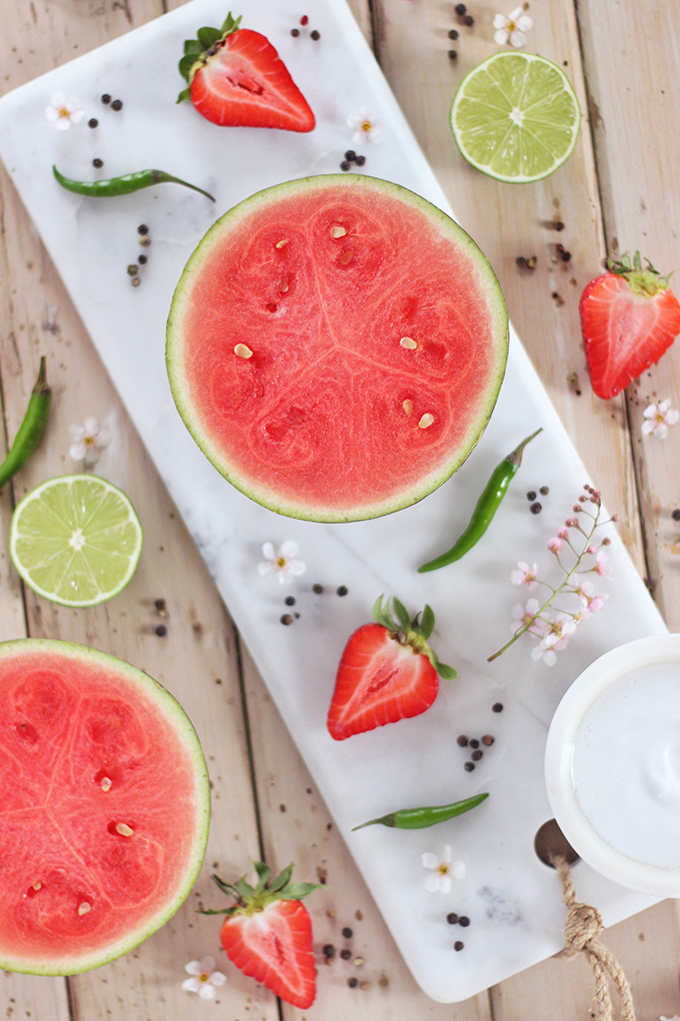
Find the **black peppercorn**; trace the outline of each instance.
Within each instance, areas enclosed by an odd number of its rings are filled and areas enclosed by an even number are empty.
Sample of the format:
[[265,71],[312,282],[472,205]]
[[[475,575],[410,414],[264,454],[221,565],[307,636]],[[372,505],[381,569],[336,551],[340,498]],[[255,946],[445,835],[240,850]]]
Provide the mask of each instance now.
[[138,234],[143,235],[147,235],[149,232],[149,228],[146,224],[142,224],[137,227]]
[[460,735],[457,739],[457,744],[461,747],[466,747],[468,744],[468,738],[464,735]]
[[348,927],[344,927],[342,930],[342,934],[346,939],[350,939],[353,935],[353,933],[352,929]]
[[460,916],[459,920],[459,924],[463,927],[465,927],[469,926],[470,922],[470,920],[468,916]]
[[342,597],[348,594],[348,590],[346,586],[342,585],[337,588],[337,595]]
[[495,739],[492,735],[487,734],[482,737],[482,742],[485,746],[489,747],[493,744]]
[[313,585],[313,591],[315,594],[319,594],[323,593],[323,586],[317,583]]
[[496,713],[499,713],[503,711],[503,704],[499,702],[497,702],[492,705],[492,711]]
[[164,637],[167,633],[167,626],[163,624],[156,625],[155,631],[156,635],[160,637]]
[[94,167],[99,169],[99,168],[103,167],[104,164],[102,159],[100,158],[93,158],[92,163]]
[[290,606],[295,605],[296,599],[292,596],[290,595],[286,597],[284,601],[286,605]]
[[532,490],[532,491],[527,492],[526,496],[528,501],[533,502],[531,501],[535,501],[537,496],[536,492]]
[[292,624],[294,620],[293,616],[289,614],[285,614],[281,616],[280,621],[282,624],[287,626]]
[[459,2],[454,8],[456,15],[461,16],[465,15],[467,9],[465,4]]
[[354,150],[348,150],[345,153],[344,159],[350,162],[355,162],[357,155]]
[[95,118],[91,118],[88,122],[88,126],[93,129],[97,127],[98,125],[98,120]]
[[291,31],[291,36],[296,38],[299,37],[300,33],[299,29],[295,28],[294,27]]
[[466,761],[464,765],[465,770],[469,772],[473,771],[475,767],[474,763],[470,761]]
[[313,30],[310,34],[310,38],[315,41],[319,40],[320,38],[320,34],[317,30]]
[[366,161],[366,157],[362,155],[357,155],[354,161],[356,165],[360,167],[364,165]]
[[344,160],[340,162],[340,169],[343,171],[349,171],[351,167],[350,161]]
[[143,265],[147,263],[147,256],[143,254],[141,254],[138,258],[138,264]]
[[352,955],[351,951],[347,948],[343,948],[340,952],[341,959],[345,960],[349,960]]
[[451,61],[452,59],[452,61],[457,59],[457,51],[451,48],[448,52],[448,56]]
[[541,495],[548,495],[549,491],[549,487],[547,486],[542,486],[539,491]]
[[352,977],[348,979],[347,983],[350,988],[355,988],[358,984],[358,980],[356,977]]
[[471,739],[469,743],[471,748],[476,749],[479,747],[479,740],[475,739]]
[[459,940],[454,943],[454,950],[459,951],[461,951],[464,947],[464,943]]
[[448,37],[452,40],[454,40],[458,39],[459,35],[458,31],[455,29],[451,29],[448,33]]
[[466,26],[471,27],[474,23],[474,18],[470,15],[469,14],[464,17],[463,21]]
[[122,109],[123,103],[120,99],[115,99],[111,104],[111,108],[116,111],[120,111]]
[[540,502],[533,502],[530,507],[532,514],[537,514],[541,512],[542,506]]
[[327,959],[331,959],[335,957],[336,952],[335,947],[331,944],[325,944],[322,949],[323,954]]
[[110,94],[103,94],[101,97],[101,102],[106,105],[110,104],[112,98]]
[[446,915],[446,921],[450,924],[457,924],[459,920],[459,917],[456,913],[452,912]]
[[471,753],[471,759],[474,761],[478,761],[482,758],[483,754],[482,750],[478,749]]

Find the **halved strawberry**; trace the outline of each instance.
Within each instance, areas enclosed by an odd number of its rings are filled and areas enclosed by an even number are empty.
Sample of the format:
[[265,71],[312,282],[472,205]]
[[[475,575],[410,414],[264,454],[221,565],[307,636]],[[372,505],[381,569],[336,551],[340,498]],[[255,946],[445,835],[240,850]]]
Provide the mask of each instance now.
[[395,597],[392,601],[398,624],[389,613],[389,601],[384,608],[382,595],[371,608],[375,623],[364,625],[351,635],[341,658],[327,721],[328,730],[334,739],[342,740],[352,735],[423,713],[434,701],[438,692],[438,674],[448,679],[456,677],[455,669],[439,662],[427,643],[434,626],[434,613],[428,605],[411,620],[405,607]]
[[643,270],[639,252],[635,252],[632,262],[626,253],[619,262],[608,261],[609,272],[591,281],[584,290],[580,302],[581,325],[593,392],[602,399],[611,399],[661,357],[680,331],[680,303],[669,287],[670,275],[662,278],[647,259],[647,269]]
[[290,881],[293,865],[289,866],[268,884],[271,871],[263,862],[253,862],[259,880],[255,888],[248,884],[244,876],[232,885],[212,875],[221,891],[237,900],[233,906],[220,910],[202,910],[204,914],[226,914],[220,933],[221,943],[230,960],[248,976],[254,978],[284,1000],[300,1008],[307,1008],[314,1002],[316,990],[316,973],[312,945],[312,925],[310,916],[300,899],[318,888],[317,884]]
[[184,41],[184,54],[179,64],[179,71],[189,84],[180,94],[177,101],[190,99],[197,110],[211,122],[224,126],[247,126],[277,128],[302,132],[311,131],[315,126],[314,114],[294,82],[276,50],[263,34],[247,29],[238,29],[241,18],[233,19],[230,12],[221,29],[205,27],[198,30],[197,39]]

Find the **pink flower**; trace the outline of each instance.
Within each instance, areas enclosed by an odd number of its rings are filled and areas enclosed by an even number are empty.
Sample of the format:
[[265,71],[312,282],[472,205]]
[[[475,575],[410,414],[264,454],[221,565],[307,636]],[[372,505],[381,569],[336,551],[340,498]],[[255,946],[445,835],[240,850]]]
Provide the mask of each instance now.
[[431,852],[424,852],[421,858],[423,866],[433,872],[428,875],[425,882],[426,889],[430,892],[440,891],[445,894],[451,890],[451,877],[459,879],[464,877],[466,873],[466,867],[463,861],[453,862],[452,857],[452,850],[450,845],[445,845],[443,858],[439,858]]
[[215,969],[216,965],[215,959],[211,956],[205,956],[200,960],[194,960],[185,965],[185,970],[191,977],[182,982],[181,989],[187,992],[197,993],[203,999],[215,999],[215,989],[224,985],[227,980],[225,975]]
[[521,47],[527,42],[525,33],[533,29],[533,21],[524,11],[522,6],[518,6],[507,16],[496,14],[493,20],[493,26],[495,30],[494,41],[499,45],[503,45],[509,42],[514,47]]
[[530,627],[534,624],[539,608],[538,600],[532,598],[527,601],[525,608],[519,603],[514,605],[512,609],[512,614],[515,622],[512,626],[513,633],[520,627]]
[[568,540],[569,535],[568,528],[562,526],[558,531],[558,537],[563,540]]
[[596,562],[592,570],[602,577],[609,577],[611,573],[611,569],[609,565],[609,559],[604,551],[600,550],[597,554],[596,558]]
[[556,555],[558,555],[561,550],[563,545],[563,540],[559,537],[555,537],[548,540],[547,546],[550,551]]
[[530,590],[537,586],[536,574],[537,570],[537,563],[530,567],[526,562],[518,562],[518,570],[511,572],[511,583],[517,585],[526,585]]

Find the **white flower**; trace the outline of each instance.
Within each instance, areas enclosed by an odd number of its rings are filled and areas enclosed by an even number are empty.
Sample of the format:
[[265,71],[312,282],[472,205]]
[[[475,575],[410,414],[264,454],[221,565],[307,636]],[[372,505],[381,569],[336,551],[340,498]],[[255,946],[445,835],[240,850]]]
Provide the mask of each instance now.
[[668,426],[676,424],[680,418],[680,413],[676,410],[670,407],[670,399],[666,399],[658,404],[651,404],[644,410],[643,415],[645,419],[642,425],[642,434],[650,434],[659,439],[665,439],[668,434]]
[[355,143],[360,143],[363,141],[373,142],[378,141],[382,134],[382,130],[378,121],[369,114],[366,110],[362,109],[357,115],[353,115],[347,118],[348,125],[354,132],[352,139]]
[[111,443],[111,435],[105,427],[99,425],[98,419],[90,418],[85,421],[84,426],[72,425],[70,429],[70,435],[73,442],[69,450],[70,457],[76,461],[82,461],[85,467],[92,467],[97,463],[102,452]]
[[293,576],[299,576],[307,570],[303,561],[296,559],[299,549],[298,544],[293,541],[285,541],[277,551],[271,542],[264,543],[262,550],[263,555],[266,559],[258,565],[258,570],[261,575],[276,572],[279,582],[284,583],[291,581]]
[[60,130],[65,130],[69,129],[72,123],[77,123],[83,118],[84,114],[77,99],[66,99],[63,93],[57,92],[52,95],[50,103],[45,110],[45,114],[48,120],[55,124],[55,127]]
[[546,665],[553,666],[557,658],[556,654],[552,648],[547,648],[544,644],[545,639],[538,645],[533,647],[531,651],[531,658],[536,661],[543,659]]
[[464,877],[466,873],[466,867],[463,861],[453,862],[452,857],[452,850],[450,845],[445,845],[443,858],[439,858],[431,852],[422,853],[422,863],[425,868],[432,870],[432,874],[428,875],[425,882],[426,889],[430,892],[440,891],[445,894],[451,890],[451,877],[459,879]]
[[[535,627],[540,629],[543,622],[536,616],[538,612],[539,608],[538,600],[532,598],[527,600],[525,608],[520,603],[513,605],[512,612],[514,622],[511,626],[513,633],[520,627],[526,627],[531,630]],[[532,630],[531,633],[536,633]]]
[[215,969],[215,959],[211,956],[205,956],[199,960],[194,960],[185,965],[185,970],[191,977],[183,981],[181,985],[182,990],[198,994],[202,999],[215,999],[215,990],[225,984],[227,980],[225,975]]
[[675,1014],[672,1018],[668,1018],[662,1015],[659,1020],[660,1021],[680,1021],[680,1017],[676,1016]]
[[526,562],[518,562],[518,570],[511,572],[511,583],[517,585],[527,585],[529,589],[535,588],[537,584],[536,576],[537,568],[537,563],[530,567]]
[[523,10],[521,6],[516,8],[507,16],[496,14],[493,21],[493,26],[495,30],[494,41],[499,45],[504,45],[509,42],[514,47],[522,47],[527,41],[525,33],[533,29],[533,21]]

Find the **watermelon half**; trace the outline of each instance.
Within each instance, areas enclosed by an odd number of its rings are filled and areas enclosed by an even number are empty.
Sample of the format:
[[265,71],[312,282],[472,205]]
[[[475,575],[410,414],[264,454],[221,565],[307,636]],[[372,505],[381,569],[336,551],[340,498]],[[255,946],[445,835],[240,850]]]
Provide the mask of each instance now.
[[4,822],[0,832],[0,967],[6,970],[48,975],[77,973],[106,963],[128,951],[160,927],[185,900],[202,864],[209,826],[210,800],[207,767],[196,733],[177,700],[145,673],[104,653],[65,642],[29,639],[0,643],[0,813]]
[[347,521],[376,517],[415,503],[441,484],[461,465],[482,434],[497,399],[507,360],[508,324],[504,298],[489,263],[471,238],[444,212],[399,185],[361,175],[333,174],[292,181],[257,193],[230,210],[212,226],[190,258],[174,293],[167,329],[167,363],[172,392],[182,418],[201,449],[224,476],[245,494],[271,509],[290,516],[319,521]]

